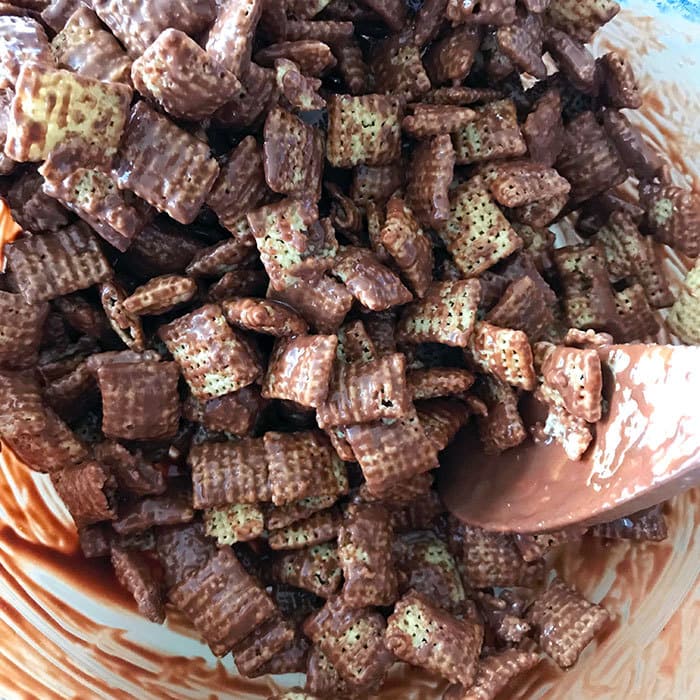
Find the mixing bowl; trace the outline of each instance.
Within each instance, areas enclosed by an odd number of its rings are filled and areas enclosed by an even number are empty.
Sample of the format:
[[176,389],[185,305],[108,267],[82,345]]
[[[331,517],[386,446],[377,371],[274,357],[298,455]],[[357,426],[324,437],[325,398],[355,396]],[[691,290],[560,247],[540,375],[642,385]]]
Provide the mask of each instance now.
[[[162,628],[137,616],[132,603],[118,588],[107,568],[80,558],[73,524],[45,476],[30,473],[5,451],[0,467],[0,695],[5,700],[17,698],[136,698],[146,700],[220,698],[264,698],[276,687],[272,680],[247,681],[236,676],[231,657],[218,662],[174,614]],[[688,492],[667,505],[670,539],[660,544],[607,543],[590,540],[565,548],[553,562],[565,579],[577,585],[592,601],[602,601],[615,617],[605,634],[588,648],[575,668],[565,674],[546,662],[504,695],[509,698],[662,700],[700,698],[700,676],[695,668],[700,652],[700,536],[700,490]],[[642,84],[645,102],[640,114],[633,117],[651,143],[673,162],[676,178],[700,189],[700,8],[697,1],[653,2],[635,0],[625,3],[621,13],[597,38],[593,47],[597,55],[614,47],[627,53]],[[381,698],[438,700],[443,686],[437,679],[397,666]],[[682,280],[683,261],[667,258],[667,272],[676,285]],[[281,678],[281,685],[293,685],[297,678]]]

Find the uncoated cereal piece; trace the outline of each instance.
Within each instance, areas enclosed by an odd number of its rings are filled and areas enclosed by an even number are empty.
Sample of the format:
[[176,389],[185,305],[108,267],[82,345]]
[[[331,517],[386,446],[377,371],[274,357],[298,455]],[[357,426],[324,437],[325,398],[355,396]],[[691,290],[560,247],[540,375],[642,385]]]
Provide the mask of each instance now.
[[204,519],[206,534],[215,539],[220,546],[232,545],[238,542],[243,542],[256,539],[264,533],[264,515],[259,506],[252,504],[241,504],[232,504],[210,508],[204,511]]
[[15,16],[9,16],[0,16],[0,89],[13,87],[17,81],[22,66],[27,63],[45,64],[48,69],[56,64],[45,32],[42,26],[32,18]]
[[344,285],[325,275],[316,280],[310,282],[297,278],[288,278],[283,289],[277,290],[271,286],[268,292],[268,297],[281,301],[299,312],[309,323],[316,330],[321,333],[335,333],[353,304],[353,297]]
[[430,46],[424,58],[424,64],[433,86],[461,83],[470,73],[480,46],[483,33],[479,27],[464,25],[449,30],[445,35]]
[[335,66],[337,62],[329,45],[314,39],[295,41],[286,41],[270,45],[258,51],[255,55],[255,62],[263,66],[273,67],[278,59],[290,60],[298,65],[301,72],[310,77],[319,77]]
[[546,328],[552,324],[554,319],[550,305],[541,288],[528,276],[524,276],[509,285],[496,305],[488,313],[485,318],[489,323],[500,327],[523,331],[531,340],[539,340]]
[[303,406],[315,408],[322,405],[328,393],[338,342],[337,335],[317,335],[315,336],[299,336],[287,339],[279,339],[276,343],[271,355],[263,383],[262,397],[290,400]]
[[130,0],[94,0],[92,4],[94,11],[126,48],[131,56],[138,57],[153,43],[161,32],[170,27],[194,36],[208,28],[216,17],[216,4],[210,0],[145,0],[135,3]]
[[476,3],[469,0],[448,0],[445,17],[454,24],[470,23],[483,24],[510,25],[516,18],[515,0],[487,0],[483,2]]
[[557,578],[550,585],[535,601],[527,614],[527,619],[534,627],[539,637],[538,641],[542,649],[562,668],[566,669],[575,664],[582,652],[604,626],[610,617],[605,609],[586,600],[572,587]]
[[438,228],[438,233],[444,242],[455,263],[464,276],[473,278],[515,252],[522,246],[522,242],[489,193],[484,189],[473,183],[467,183],[452,192],[449,218]]
[[377,166],[390,164],[400,159],[401,152],[401,137],[400,120],[401,104],[398,98],[384,95],[365,95],[361,96],[341,95],[333,95],[328,102],[329,121],[326,156],[333,167],[347,168],[359,165]]
[[439,227],[447,221],[450,215],[450,207],[449,188],[453,178],[455,159],[454,149],[450,135],[439,135],[417,144],[412,154],[406,192],[406,200],[420,222],[425,226],[433,228]]
[[410,136],[417,139],[428,139],[433,136],[450,134],[460,129],[475,118],[475,110],[465,107],[449,105],[417,104],[411,107],[412,113],[404,118],[402,124],[403,131]]
[[426,436],[438,452],[446,448],[462,427],[466,425],[472,413],[470,407],[462,401],[443,399],[420,400],[416,405],[418,417],[423,427]]
[[77,3],[78,7],[51,42],[51,49],[59,65],[70,69],[84,76],[107,82],[118,82],[131,85],[131,70],[132,62],[122,47],[110,32],[105,29],[93,11],[81,3]]
[[268,544],[272,550],[289,550],[304,548],[330,541],[337,537],[340,519],[335,508],[314,513],[304,520],[299,521],[278,530],[269,531]]
[[308,330],[308,324],[301,316],[284,304],[270,300],[243,297],[222,302],[222,306],[226,319],[230,324],[239,326],[250,331],[281,337],[304,335]]
[[79,529],[98,522],[116,520],[116,482],[107,469],[95,461],[81,463],[79,466],[66,466],[63,470],[51,472],[51,480],[58,495],[64,503]]
[[231,504],[254,504],[270,501],[271,497],[268,481],[268,463],[263,438],[249,438],[236,441],[216,442],[206,442],[191,447],[187,460],[192,472],[193,496],[194,507],[198,509],[209,508]]
[[265,433],[264,442],[268,464],[269,484],[272,502],[277,506],[295,503],[305,498],[330,495],[335,496],[345,489],[344,467],[332,448],[326,436],[321,431],[307,431],[292,433],[271,432]]
[[193,298],[197,290],[196,282],[190,278],[176,275],[167,275],[152,278],[144,285],[137,288],[123,303],[124,307],[128,313],[139,315],[160,315],[175,308],[180,304],[185,303]]
[[221,167],[220,174],[207,197],[206,203],[216,214],[222,226],[235,234],[242,219],[247,225],[246,214],[260,205],[268,191],[265,179],[262,150],[254,136],[246,136],[227,156]]
[[43,302],[31,304],[26,302],[21,295],[8,292],[0,291],[0,367],[8,369],[26,369],[36,364],[38,359],[39,348],[42,338],[43,327],[49,312],[49,305]]
[[276,59],[275,64],[277,87],[282,95],[293,109],[303,112],[308,111],[321,110],[326,107],[326,101],[317,93],[323,82],[319,79],[304,76],[295,63],[287,59]]
[[443,696],[442,700],[495,700],[512,680],[532,669],[540,662],[541,658],[538,653],[513,649],[507,649],[495,655],[488,656],[479,661],[473,684],[468,687],[457,685],[450,686]]
[[526,153],[527,146],[517,121],[516,107],[512,100],[500,100],[475,108],[476,118],[454,134],[454,142],[457,164],[461,165],[485,161],[522,156]]
[[215,22],[209,33],[206,45],[206,52],[216,61],[236,76],[241,77],[246,73],[251,57],[254,33],[262,12],[263,0],[228,0],[219,6],[219,12]]
[[643,103],[640,87],[635,76],[631,62],[621,53],[616,51],[610,51],[597,60],[599,70],[602,72],[601,85],[601,91],[604,97],[611,106],[620,109],[624,108],[637,109],[641,107]]
[[282,553],[274,557],[272,567],[272,572],[274,579],[280,582],[306,590],[322,598],[328,598],[339,590],[342,579],[342,571],[340,567],[336,545],[329,543],[323,543],[308,548]]
[[358,692],[380,686],[384,679],[393,659],[384,642],[384,635],[386,624],[381,614],[365,609],[350,610],[339,595],[328,600],[323,608],[305,621],[303,628],[304,633],[318,646],[338,672],[341,678],[350,684]]
[[382,505],[368,504],[351,504],[346,510],[338,535],[338,557],[344,576],[342,595],[345,604],[353,608],[360,608],[368,606],[389,606],[398,598],[397,578],[392,555],[393,531],[391,527],[389,512]]
[[374,253],[367,249],[353,246],[345,246],[340,249],[335,259],[332,270],[332,274],[343,282],[352,295],[366,308],[372,311],[383,311],[395,306],[404,305],[413,299],[412,294],[401,282],[398,276],[387,267],[381,264]]
[[640,189],[641,204],[647,210],[646,225],[657,241],[670,246],[686,255],[694,258],[700,255],[700,195],[687,189],[668,184],[644,183]]
[[275,204],[269,205],[248,214],[248,220],[251,226],[262,261],[270,278],[273,289],[282,290],[286,286],[285,281],[289,276],[316,277],[331,266],[337,250],[337,243],[334,233],[326,220],[318,222],[318,208],[314,202],[286,199]]
[[496,38],[499,49],[521,70],[541,80],[547,78],[547,69],[542,58],[544,52],[543,45],[543,21],[539,15],[532,13],[528,13],[517,19],[513,24],[498,28]]
[[178,363],[193,395],[200,400],[210,399],[236,391],[252,383],[259,378],[261,371],[257,359],[252,355],[249,347],[242,337],[227,324],[219,306],[215,304],[209,304],[160,328],[159,335]]
[[193,574],[180,582],[169,591],[169,599],[192,623],[217,656],[223,656],[257,627],[275,614],[276,607],[267,594],[244,569],[230,548],[221,549]]
[[139,612],[152,622],[163,623],[165,619],[164,603],[160,583],[155,577],[149,562],[143,552],[131,551],[112,545],[111,550],[111,562],[117,579],[122,586],[131,593],[137,604]]
[[192,39],[177,29],[166,29],[133,64],[131,73],[135,87],[142,95],[155,101],[174,117],[192,120],[201,120],[210,116],[242,88],[236,76],[218,64]]
[[546,350],[541,365],[541,372],[547,396],[550,396],[555,403],[560,403],[572,414],[590,423],[596,423],[602,416],[602,397],[603,377],[600,359],[595,349],[580,349],[568,347],[551,347]]
[[105,437],[129,440],[152,440],[173,437],[177,432],[180,415],[180,405],[178,391],[179,371],[177,365],[171,362],[108,363],[96,371],[101,394],[103,411],[102,427]]
[[155,212],[149,205],[131,192],[118,189],[116,178],[99,170],[83,168],[72,169],[70,165],[61,163],[61,155],[50,154],[39,170],[44,177],[43,192],[58,201],[81,218],[101,237],[121,252],[125,252],[134,240],[143,230]]
[[264,130],[264,165],[267,184],[273,191],[293,197],[317,201],[321,193],[321,183],[324,161],[324,142],[322,132],[304,122],[296,116],[280,107],[276,107],[268,113]]
[[208,145],[177,126],[143,102],[138,102],[133,109],[122,140],[116,169],[120,187],[132,190],[160,211],[164,211],[181,224],[189,224],[195,219],[219,173],[219,166],[211,156]]
[[145,335],[142,323],[139,317],[128,312],[123,306],[127,296],[126,292],[116,279],[111,279],[99,285],[99,298],[106,316],[112,329],[123,343],[133,351],[145,351]]
[[406,30],[401,33],[393,35],[379,42],[372,48],[369,63],[372,73],[374,89],[380,93],[394,95],[408,102],[415,100],[430,89],[431,83],[422,62],[420,48],[415,44],[412,31]]
[[375,166],[359,165],[353,169],[353,178],[351,186],[351,197],[358,206],[366,206],[372,202],[382,206],[398,190],[402,189],[404,182],[404,170],[400,163],[381,166]]
[[534,587],[544,579],[544,567],[541,561],[530,563],[524,561],[515,543],[513,536],[505,534],[488,532],[477,527],[470,526],[452,519],[451,524],[452,534],[449,544],[462,573],[464,583],[475,588],[486,588],[496,586],[515,586]]
[[683,341],[690,344],[700,344],[700,262],[697,262],[687,275],[677,300],[671,309],[668,318],[668,324],[672,331]]
[[9,268],[13,273],[20,291],[28,303],[35,303],[52,299],[89,287],[108,278],[113,273],[95,238],[84,224],[76,224],[52,233],[36,236],[23,236],[6,247],[6,252]]
[[416,296],[422,298],[428,290],[433,277],[433,244],[414,217],[412,211],[400,197],[393,197],[388,201],[386,218],[379,237],[381,244],[394,261]]
[[265,622],[232,649],[237,670],[243,677],[250,678],[255,677],[258,670],[278,653],[286,648],[295,640],[295,628],[291,621],[285,619],[278,614]]
[[355,425],[346,428],[346,437],[361,468],[369,490],[376,496],[380,497],[397,483],[435,468],[438,464],[437,449],[427,437],[417,416],[414,414],[388,423],[379,421],[375,423]]
[[451,682],[468,686],[473,682],[483,639],[483,627],[468,620],[460,620],[433,605],[421,594],[409,591],[397,604],[388,622],[385,638],[387,646],[399,659],[441,675]]
[[535,389],[537,382],[533,361],[532,350],[527,335],[522,331],[500,328],[483,322],[477,324],[469,346],[471,357],[478,367],[483,371],[494,375],[512,386],[531,391]]
[[583,42],[588,42],[601,27],[612,19],[620,10],[619,4],[613,0],[552,0],[547,13],[548,18],[551,24],[570,34]]
[[430,531],[416,531],[402,534],[397,537],[394,547],[394,553],[397,565],[400,589],[402,593],[413,590],[443,609],[455,614],[463,612],[466,605],[466,595],[456,562],[443,541]]
[[30,468],[38,471],[53,472],[84,461],[88,458],[87,450],[70,429],[43,401],[37,379],[30,373],[19,373],[1,372],[0,377],[0,408],[4,417],[0,428],[0,435],[5,444]]
[[116,153],[126,123],[132,91],[128,86],[116,83],[105,83],[64,70],[53,69],[45,65],[27,63],[22,67],[15,87],[16,92],[10,113],[5,154],[17,162],[38,161],[45,159],[51,152],[60,147],[76,148],[85,162],[108,162]]
[[572,184],[571,199],[573,203],[585,201],[623,182],[628,177],[627,170],[616,149],[603,128],[597,122],[593,112],[584,112],[567,124],[564,148],[556,163],[557,171]]
[[362,423],[368,423],[381,419],[394,419],[407,416],[412,409],[410,398],[405,379],[406,364],[404,355],[396,353],[362,363],[340,364],[337,368],[324,402],[318,406],[317,419],[320,426],[324,428]]
[[463,394],[473,385],[475,378],[473,374],[465,369],[450,367],[433,367],[429,368],[411,370],[406,377],[406,381],[413,401]]
[[437,342],[456,347],[466,347],[474,327],[480,294],[480,286],[478,280],[459,280],[450,282],[433,282],[423,299],[408,306],[402,315],[397,331],[399,340],[411,343]]

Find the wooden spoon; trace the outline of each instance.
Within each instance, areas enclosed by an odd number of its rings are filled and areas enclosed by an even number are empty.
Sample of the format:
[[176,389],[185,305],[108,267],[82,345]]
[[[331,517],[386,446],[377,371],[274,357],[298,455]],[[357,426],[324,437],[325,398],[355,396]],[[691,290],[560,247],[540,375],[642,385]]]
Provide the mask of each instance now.
[[700,346],[621,345],[599,348],[604,377],[603,395],[609,405],[603,419],[596,426],[596,437],[581,461],[571,462],[558,444],[536,444],[531,440],[500,455],[485,455],[473,427],[465,429],[445,452],[442,467],[438,473],[440,493],[448,509],[464,522],[494,531],[527,533],[551,531],[575,524],[594,524],[622,517],[670,498],[689,488],[700,484]]

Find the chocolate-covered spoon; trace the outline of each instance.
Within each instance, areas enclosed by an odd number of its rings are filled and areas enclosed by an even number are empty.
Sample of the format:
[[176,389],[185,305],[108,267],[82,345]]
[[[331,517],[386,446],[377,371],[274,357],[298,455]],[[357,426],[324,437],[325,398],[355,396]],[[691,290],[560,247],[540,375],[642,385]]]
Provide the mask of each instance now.
[[485,455],[473,429],[465,429],[446,451],[439,475],[439,491],[448,509],[462,521],[493,531],[527,532],[550,531],[574,524],[594,524],[624,516],[662,501],[700,483],[700,347],[640,345],[622,345],[599,348],[604,375],[603,396],[610,405],[596,428],[596,438],[580,462],[569,461],[559,444],[535,444],[531,440],[500,455]]

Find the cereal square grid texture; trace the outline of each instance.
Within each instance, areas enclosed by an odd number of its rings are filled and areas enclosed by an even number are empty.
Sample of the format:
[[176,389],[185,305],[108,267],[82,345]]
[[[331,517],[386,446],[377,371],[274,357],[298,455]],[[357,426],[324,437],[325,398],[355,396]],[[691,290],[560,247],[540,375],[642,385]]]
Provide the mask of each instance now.
[[219,173],[219,166],[210,154],[208,146],[142,102],[138,102],[132,110],[121,144],[116,171],[120,188],[131,190],[160,211],[164,211],[181,223],[188,224],[197,216]]
[[11,108],[5,152],[12,159],[19,162],[42,160],[59,146],[86,150],[85,156],[98,161],[111,158],[116,152],[127,117],[132,91],[128,86],[116,83],[105,83],[64,70],[51,69],[44,65],[27,63],[23,66],[17,81],[15,98]]
[[249,346],[242,337],[228,325],[219,305],[209,304],[160,328],[159,334],[178,363],[193,394],[197,399],[204,400],[219,397],[247,386],[260,377],[261,371],[256,358],[252,354]]

